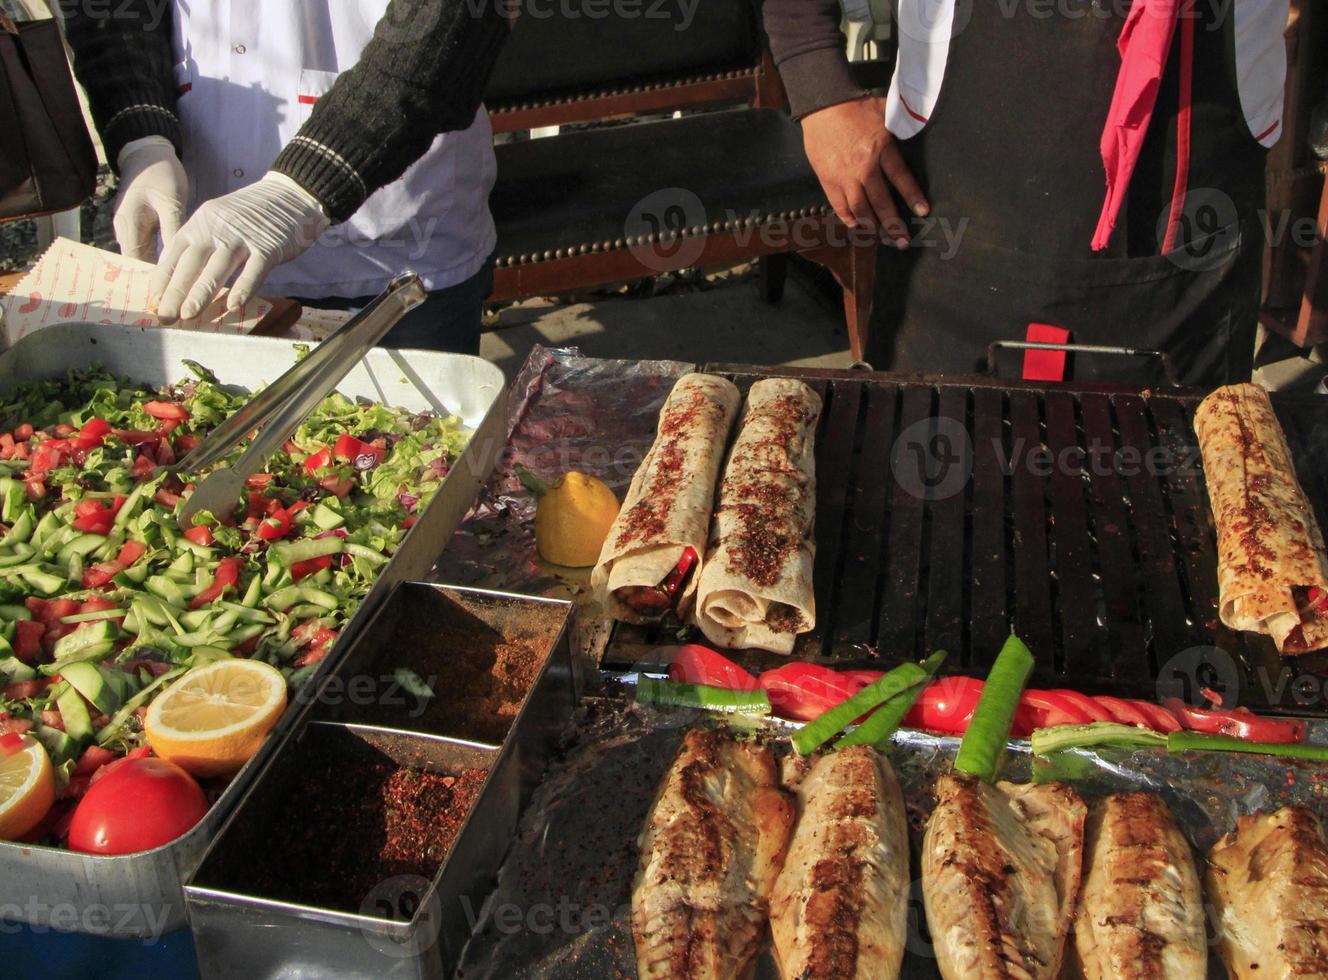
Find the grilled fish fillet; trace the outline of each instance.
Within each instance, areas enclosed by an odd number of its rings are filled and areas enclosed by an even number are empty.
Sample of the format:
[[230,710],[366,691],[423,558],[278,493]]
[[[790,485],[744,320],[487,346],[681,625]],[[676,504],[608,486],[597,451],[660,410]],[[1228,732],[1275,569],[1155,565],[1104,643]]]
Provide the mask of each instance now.
[[1116,793],[1095,802],[1090,809],[1086,828],[1085,869],[1075,926],[1075,950],[1079,971],[1086,980],[1144,980],[1148,978],[1189,978],[1204,980],[1208,971],[1203,899],[1192,850],[1166,805],[1153,792]]
[[904,951],[910,882],[908,841],[903,798],[889,761],[869,746],[857,746],[817,758],[797,788],[800,815],[783,869],[775,884],[770,913],[776,960],[784,980],[841,980],[898,977]]
[[741,976],[751,966],[763,940],[770,893],[783,862],[795,818],[791,798],[780,788],[775,762],[768,747],[737,741],[717,731],[689,731],[663,784],[640,837],[641,859],[632,894],[632,924],[640,980],[652,978],[724,978]]
[[922,887],[927,918],[941,975],[949,980],[976,978],[1010,978],[1039,980],[1058,976],[1080,883],[1083,830],[1087,808],[1074,790],[1065,784],[1021,785],[1000,783],[993,787],[967,775],[947,774],[936,781],[937,804],[926,825],[922,849]]
[[1219,951],[1232,978],[1328,978],[1328,846],[1317,818],[1304,806],[1291,806],[1269,813],[1239,817],[1235,830],[1221,839],[1209,853],[1206,880],[1209,900],[1213,904]]

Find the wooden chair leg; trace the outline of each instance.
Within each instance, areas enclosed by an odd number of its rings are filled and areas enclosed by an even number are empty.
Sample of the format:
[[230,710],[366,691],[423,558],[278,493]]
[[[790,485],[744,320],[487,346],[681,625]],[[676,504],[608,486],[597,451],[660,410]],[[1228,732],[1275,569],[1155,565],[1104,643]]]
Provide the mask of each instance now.
[[786,253],[766,255],[758,260],[760,287],[762,298],[766,303],[773,304],[779,303],[783,298],[790,256]]
[[829,269],[844,291],[845,322],[849,338],[851,354],[855,361],[862,361],[867,344],[875,274],[876,244],[860,244],[828,245],[801,252],[804,257]]

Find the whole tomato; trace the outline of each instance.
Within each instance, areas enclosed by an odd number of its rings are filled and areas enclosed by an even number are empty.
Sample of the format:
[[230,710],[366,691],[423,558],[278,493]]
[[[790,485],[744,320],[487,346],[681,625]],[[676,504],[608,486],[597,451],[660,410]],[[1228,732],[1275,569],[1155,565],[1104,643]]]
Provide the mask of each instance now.
[[69,847],[76,851],[98,854],[123,854],[148,850],[176,839],[193,827],[208,811],[208,803],[198,783],[179,766],[157,758],[125,758],[106,766],[100,778],[90,786],[73,813],[69,831]]

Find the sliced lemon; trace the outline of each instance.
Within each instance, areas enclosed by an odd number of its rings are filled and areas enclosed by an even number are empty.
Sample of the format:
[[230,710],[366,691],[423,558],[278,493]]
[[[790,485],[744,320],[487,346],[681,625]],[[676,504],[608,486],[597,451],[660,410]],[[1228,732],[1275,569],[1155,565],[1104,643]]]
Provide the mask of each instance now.
[[280,671],[265,662],[246,659],[225,659],[187,671],[152,702],[143,721],[148,742],[154,753],[200,777],[232,774],[257,752],[266,734],[276,723],[287,703],[286,682]]
[[0,839],[11,840],[21,838],[37,826],[53,804],[56,790],[54,769],[44,748],[32,737],[24,736],[24,749],[0,758]]

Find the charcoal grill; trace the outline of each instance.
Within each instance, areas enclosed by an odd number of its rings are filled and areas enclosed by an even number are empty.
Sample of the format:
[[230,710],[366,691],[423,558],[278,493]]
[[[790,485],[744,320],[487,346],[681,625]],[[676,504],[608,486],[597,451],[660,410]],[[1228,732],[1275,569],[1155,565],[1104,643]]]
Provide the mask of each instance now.
[[[1026,640],[1038,659],[1031,685],[1152,699],[1169,693],[1197,701],[1201,686],[1225,691],[1227,703],[1302,715],[1328,715],[1328,659],[1318,654],[1284,661],[1267,637],[1232,632],[1217,616],[1216,536],[1191,418],[1203,392],[1177,388],[1149,390],[1115,384],[1041,386],[1008,380],[898,376],[839,371],[800,371],[713,364],[705,370],[729,376],[743,389],[774,373],[801,378],[821,394],[825,404],[819,432],[815,632],[801,638],[793,657],[841,666],[884,667],[938,648],[951,651],[946,671],[983,675],[1011,629]],[[1274,395],[1274,403],[1321,525],[1327,513],[1328,399]],[[670,638],[620,625],[605,654],[605,668],[651,668],[653,651]],[[783,658],[752,651],[739,657],[753,669],[779,664]]]

